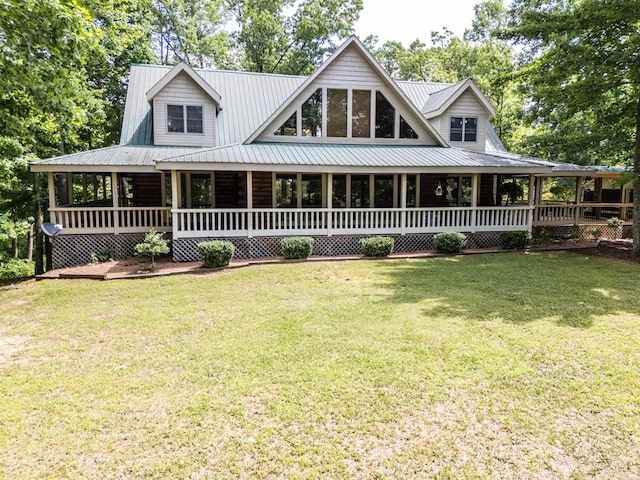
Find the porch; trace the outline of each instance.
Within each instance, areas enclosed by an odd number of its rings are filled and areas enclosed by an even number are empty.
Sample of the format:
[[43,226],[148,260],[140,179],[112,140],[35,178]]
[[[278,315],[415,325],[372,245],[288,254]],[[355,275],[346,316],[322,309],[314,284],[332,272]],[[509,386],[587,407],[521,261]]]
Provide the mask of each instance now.
[[[49,173],[50,221],[63,226],[62,235],[144,233],[152,229],[172,234],[173,239],[289,236],[294,235],[330,236],[335,235],[388,235],[431,234],[443,231],[478,232],[497,232],[559,226],[606,225],[609,218],[616,217],[631,225],[632,205],[630,191],[622,189],[617,195],[605,189],[606,202],[584,201],[597,196],[585,190],[586,179],[579,177],[567,180],[576,187],[563,200],[544,198],[549,178],[529,175],[431,173],[427,174],[317,174],[225,171],[207,172],[173,171],[170,173]],[[510,197],[504,191],[520,192]]]

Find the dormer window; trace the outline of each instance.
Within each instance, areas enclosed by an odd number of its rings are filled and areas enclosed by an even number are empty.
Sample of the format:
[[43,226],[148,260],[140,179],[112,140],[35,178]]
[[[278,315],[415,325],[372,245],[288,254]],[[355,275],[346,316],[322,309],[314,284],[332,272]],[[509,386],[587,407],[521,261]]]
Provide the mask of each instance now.
[[203,106],[179,105],[167,105],[167,131],[170,133],[178,133],[201,134],[203,133]]
[[465,142],[477,142],[477,117],[451,117],[450,126],[450,141]]

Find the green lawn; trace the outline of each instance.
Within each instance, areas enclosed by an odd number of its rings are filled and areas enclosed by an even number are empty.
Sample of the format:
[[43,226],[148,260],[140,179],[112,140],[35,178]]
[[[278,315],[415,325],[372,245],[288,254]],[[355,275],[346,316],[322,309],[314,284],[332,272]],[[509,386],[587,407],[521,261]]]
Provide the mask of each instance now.
[[417,260],[316,263],[258,266],[209,274],[107,282],[59,280],[0,287],[0,478],[224,478],[518,478],[638,478],[640,474],[640,267],[614,260],[563,253],[507,253]]

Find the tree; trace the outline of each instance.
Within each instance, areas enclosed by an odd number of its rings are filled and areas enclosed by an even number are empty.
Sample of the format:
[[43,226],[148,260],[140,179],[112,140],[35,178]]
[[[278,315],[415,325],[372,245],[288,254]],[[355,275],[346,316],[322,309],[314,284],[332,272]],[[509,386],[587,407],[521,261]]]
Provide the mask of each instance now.
[[323,61],[325,54],[336,48],[336,40],[342,40],[352,33],[354,24],[362,8],[362,0],[226,0],[226,4],[237,26],[233,34],[240,49],[240,68],[250,71],[302,75],[310,74]]
[[208,67],[228,68],[233,65],[233,57],[228,53],[232,47],[230,43],[230,34],[223,28],[228,16],[221,0],[153,0],[152,7],[154,46],[162,64],[174,64],[182,61],[193,67],[203,68]]
[[[470,29],[466,31],[463,38],[459,38],[446,28],[439,32],[432,32],[430,47],[417,39],[406,48],[400,42],[387,42],[379,48],[374,48],[373,53],[387,71],[397,80],[425,81],[453,83],[469,78],[474,80],[496,108],[496,114],[492,122],[498,134],[508,146],[513,146],[512,136],[517,129],[523,103],[522,97],[518,92],[514,77],[515,67],[515,55],[508,42],[497,37],[497,33],[508,20],[507,12],[501,0],[488,0],[475,6],[476,16]],[[367,42],[376,45],[371,37]]]
[[[527,91],[531,98],[530,116],[539,128],[535,137],[541,147],[556,151],[566,160],[590,164],[599,162],[613,164],[623,161],[632,165],[634,195],[633,218],[634,255],[640,256],[640,13],[636,0],[516,0],[511,7],[511,24],[505,35],[521,44],[526,62],[519,70],[520,78],[526,81]],[[567,141],[561,137],[567,131],[571,133]]]

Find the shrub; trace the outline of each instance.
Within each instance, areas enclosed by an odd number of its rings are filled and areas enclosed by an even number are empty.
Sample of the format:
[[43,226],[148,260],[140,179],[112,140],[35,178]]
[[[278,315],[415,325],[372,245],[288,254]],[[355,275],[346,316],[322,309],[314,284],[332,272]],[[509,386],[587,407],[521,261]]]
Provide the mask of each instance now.
[[434,236],[434,244],[437,251],[441,253],[461,253],[466,246],[467,237],[463,234],[458,232],[443,232]]
[[214,268],[226,266],[229,264],[233,256],[236,247],[230,242],[217,240],[213,241],[202,242],[198,244],[199,254],[205,268]]
[[370,257],[380,257],[387,256],[392,253],[394,246],[394,239],[390,237],[380,236],[364,238],[359,240],[360,248],[363,255]]
[[516,249],[523,249],[527,247],[530,243],[532,238],[530,233],[527,231],[507,231],[509,232],[504,232],[500,235],[500,239],[501,243],[503,249],[509,250]]
[[311,237],[290,237],[282,240],[281,242],[285,259],[303,259],[308,257],[312,252],[314,241]]
[[92,252],[90,258],[90,263],[95,264],[107,262],[113,260],[114,255],[110,248],[107,247],[102,249],[99,253]]
[[619,228],[623,226],[624,223],[625,222],[617,217],[612,217],[607,220],[607,225],[610,227]]
[[20,259],[7,259],[7,260],[0,262],[0,280],[16,279],[34,276],[34,262]]
[[136,245],[134,251],[136,255],[150,257],[151,262],[149,266],[149,270],[154,270],[156,266],[155,261],[156,256],[169,253],[168,241],[163,238],[164,233],[159,233],[153,229],[148,233],[147,233],[143,242]]

